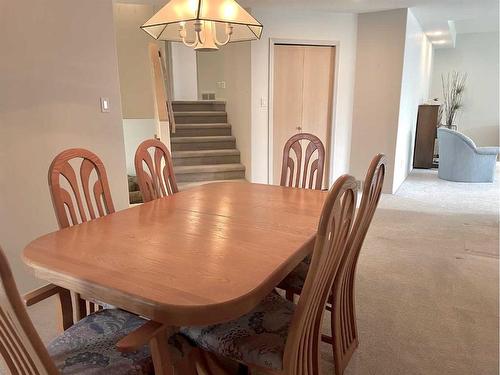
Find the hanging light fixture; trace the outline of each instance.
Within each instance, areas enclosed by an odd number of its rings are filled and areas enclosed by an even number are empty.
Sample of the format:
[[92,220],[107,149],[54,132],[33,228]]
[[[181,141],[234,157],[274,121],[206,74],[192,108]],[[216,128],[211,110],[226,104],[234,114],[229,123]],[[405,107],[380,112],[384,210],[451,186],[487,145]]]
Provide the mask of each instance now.
[[234,0],[171,0],[143,25],[140,27],[155,39],[180,42],[199,51],[207,51],[218,50],[222,46],[230,42],[247,41],[261,38],[263,26]]

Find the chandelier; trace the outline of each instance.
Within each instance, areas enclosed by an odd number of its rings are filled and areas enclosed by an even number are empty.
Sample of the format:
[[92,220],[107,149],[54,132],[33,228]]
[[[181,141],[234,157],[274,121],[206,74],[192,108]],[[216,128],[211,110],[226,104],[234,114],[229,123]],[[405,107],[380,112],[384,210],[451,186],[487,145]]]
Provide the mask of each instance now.
[[231,42],[246,41],[260,39],[263,26],[234,0],[171,0],[143,25],[140,27],[155,39],[180,42],[199,51],[209,51],[218,50],[219,47]]

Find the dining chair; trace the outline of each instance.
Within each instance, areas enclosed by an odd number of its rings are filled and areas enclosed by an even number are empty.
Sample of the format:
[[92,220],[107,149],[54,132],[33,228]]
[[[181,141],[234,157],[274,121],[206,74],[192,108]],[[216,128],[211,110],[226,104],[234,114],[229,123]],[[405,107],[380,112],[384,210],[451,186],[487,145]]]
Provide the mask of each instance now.
[[[95,312],[76,323],[57,337],[46,348],[34,327],[20,296],[5,254],[0,247],[0,353],[6,366],[13,375],[99,374],[127,374],[131,375],[154,374],[154,363],[147,342],[159,337],[143,334],[153,325],[160,326],[155,322],[150,322],[135,315],[118,309],[109,310],[105,309]],[[136,343],[141,342],[140,346],[135,346],[133,352],[121,352],[116,349],[117,342],[128,340],[127,335],[132,335]],[[178,350],[170,346],[168,350]]]
[[[320,139],[314,135],[309,133],[298,133],[290,138],[284,146],[282,163],[281,178],[280,185],[289,187],[306,188],[320,190],[322,186],[325,160],[325,149]],[[303,152],[303,145],[305,149],[305,155]]]
[[148,202],[155,199],[179,192],[175,177],[171,155],[165,144],[156,139],[150,139],[144,141],[139,145],[135,155],[135,167],[139,186],[144,202]]
[[297,305],[280,296],[277,292],[273,291],[255,308],[247,314],[231,322],[202,327],[186,327],[179,330],[213,358],[213,354],[224,356],[256,370],[263,370],[276,374],[299,375],[315,375],[320,373],[319,352],[321,323],[325,308],[325,304],[345,252],[354,217],[357,193],[355,179],[351,176],[346,175],[339,177],[326,197],[320,218],[310,268],[301,297]]
[[[360,206],[357,212],[351,236],[348,241],[346,256],[342,261],[341,265],[326,305],[326,309],[331,312],[331,324],[332,336],[322,335],[322,340],[332,345],[335,370],[335,374],[342,374],[359,343],[355,309],[355,292],[354,294],[356,268],[361,248],[372,220],[380,198],[386,170],[386,159],[384,154],[378,154],[372,159],[365,178]],[[302,294],[310,267],[309,262],[310,258],[306,258],[298,267],[287,276],[278,287],[286,291],[287,298],[293,301],[293,296]]]
[[[98,156],[87,150],[79,148],[74,148],[63,151],[56,156],[49,167],[48,182],[54,209],[60,230],[62,229],[115,212],[115,210],[110,191],[106,171],[104,165]],[[74,294],[76,311],[76,317],[81,318],[97,310],[104,305],[94,301],[86,301],[78,295]],[[62,329],[67,329],[72,323],[72,312],[69,307],[63,307]],[[67,304],[68,297],[60,291],[61,304]],[[36,297],[35,295],[27,296],[28,305]],[[53,286],[48,284],[47,289],[52,290]]]
[[[97,155],[85,149],[76,148],[65,150],[56,156],[49,168],[49,186],[56,216],[61,229],[115,212],[104,165]],[[71,164],[80,161],[77,172]],[[67,183],[67,188],[62,185],[63,181]],[[93,176],[95,181],[90,180]]]

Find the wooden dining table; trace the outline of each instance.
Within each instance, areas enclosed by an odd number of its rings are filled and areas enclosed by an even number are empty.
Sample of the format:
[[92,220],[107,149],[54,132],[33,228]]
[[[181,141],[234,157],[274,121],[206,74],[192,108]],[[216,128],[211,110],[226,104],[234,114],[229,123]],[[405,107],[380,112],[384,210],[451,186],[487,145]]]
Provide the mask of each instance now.
[[236,318],[250,311],[312,250],[316,230],[326,192],[240,182],[224,182],[207,184],[45,235],[31,242],[24,250],[23,259],[33,269],[35,276],[80,294],[86,298],[105,302],[134,313],[171,326],[202,325],[222,322]]

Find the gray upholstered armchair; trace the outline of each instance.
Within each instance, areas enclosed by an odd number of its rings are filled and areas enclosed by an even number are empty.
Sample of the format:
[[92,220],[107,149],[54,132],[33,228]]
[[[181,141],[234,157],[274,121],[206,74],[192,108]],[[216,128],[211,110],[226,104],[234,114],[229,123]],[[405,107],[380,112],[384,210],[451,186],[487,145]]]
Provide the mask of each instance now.
[[439,178],[452,181],[463,182],[491,182],[494,180],[495,168],[497,157],[500,151],[500,147],[477,147],[471,139],[464,135],[456,131],[444,128],[437,129],[439,145],[439,170],[438,174]]

